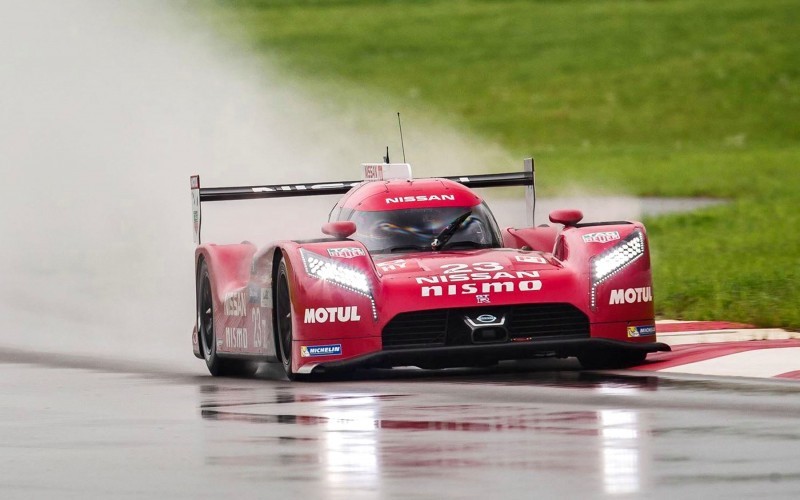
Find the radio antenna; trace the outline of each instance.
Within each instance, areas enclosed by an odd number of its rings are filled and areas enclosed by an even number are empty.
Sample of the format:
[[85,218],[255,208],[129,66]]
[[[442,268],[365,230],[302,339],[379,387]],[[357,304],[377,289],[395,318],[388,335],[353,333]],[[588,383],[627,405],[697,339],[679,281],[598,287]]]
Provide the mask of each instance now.
[[390,164],[389,152],[389,148],[390,147],[386,146],[386,153],[384,157],[383,156],[384,163],[388,164],[389,162]]
[[407,164],[406,159],[404,148],[403,135],[402,130],[402,126],[400,118],[400,112],[397,112],[398,122],[400,134],[401,141],[401,145],[403,157],[403,162]]

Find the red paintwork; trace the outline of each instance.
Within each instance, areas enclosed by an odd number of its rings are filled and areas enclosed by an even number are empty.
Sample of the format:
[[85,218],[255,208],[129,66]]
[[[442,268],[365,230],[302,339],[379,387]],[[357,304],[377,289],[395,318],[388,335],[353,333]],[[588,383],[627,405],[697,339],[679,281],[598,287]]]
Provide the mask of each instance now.
[[[476,193],[459,183],[445,179],[415,179],[372,182],[367,182],[359,184],[343,197],[337,206],[365,211],[380,211],[394,209],[453,206],[462,207],[471,207],[479,204],[482,200]],[[436,199],[421,200],[420,197]]]
[[570,209],[553,210],[549,215],[549,220],[554,223],[562,224],[566,226],[574,226],[583,219],[583,214],[580,210]]
[[800,370],[796,370],[798,371],[793,371],[780,374],[775,376],[775,378],[790,379],[796,380],[800,380]]
[[[779,340],[773,340],[738,342],[728,342],[676,345],[671,352],[654,353],[646,363],[633,368],[633,369],[646,371],[659,370],[708,360],[729,355],[752,350],[793,347],[800,347],[800,340],[794,339],[783,339]],[[782,378],[790,378],[783,374]]]
[[[203,259],[208,263],[214,300],[215,324],[219,353],[256,357],[270,361],[278,360],[273,320],[272,275],[282,255],[289,269],[294,328],[293,371],[328,361],[341,361],[382,350],[381,331],[395,315],[409,311],[480,306],[476,295],[488,295],[492,306],[526,303],[570,303],[589,316],[591,336],[634,344],[656,342],[655,335],[628,338],[628,326],[654,326],[653,300],[610,305],[612,290],[647,289],[649,293],[639,298],[652,297],[652,279],[645,230],[640,222],[622,224],[514,229],[503,230],[504,248],[431,252],[371,256],[360,242],[348,240],[281,241],[258,251],[252,244],[224,245],[203,244],[196,249],[196,263]],[[443,179],[409,180],[401,180],[360,183],[341,199],[337,207],[380,210],[446,206],[473,206],[483,200],[464,185]],[[617,231],[621,240],[637,229],[645,236],[645,255],[597,287],[597,308],[591,309],[590,258],[620,242],[584,242],[582,235],[606,231]],[[375,316],[369,298],[308,274],[299,250],[303,249],[361,272],[367,277],[375,300]],[[301,346],[341,344],[341,354],[313,357],[301,357]],[[246,342],[230,342],[224,332],[245,329]],[[306,323],[307,311],[314,320],[335,315],[338,322]],[[232,300],[231,315],[225,315],[225,296]],[[196,332],[192,337],[196,356],[201,357]],[[563,221],[580,220],[565,211]],[[443,199],[426,200],[421,198],[445,194]],[[387,198],[409,200],[387,203]],[[244,308],[236,306],[244,297]],[[337,308],[332,312],[319,309]]]
[[543,227],[515,228],[506,228],[502,234],[504,247],[513,248],[526,248],[539,251],[548,252],[553,251],[558,231],[554,226],[544,226]]
[[347,238],[356,232],[356,224],[351,221],[338,221],[326,223],[322,227],[322,231],[324,234],[332,236],[336,238]]

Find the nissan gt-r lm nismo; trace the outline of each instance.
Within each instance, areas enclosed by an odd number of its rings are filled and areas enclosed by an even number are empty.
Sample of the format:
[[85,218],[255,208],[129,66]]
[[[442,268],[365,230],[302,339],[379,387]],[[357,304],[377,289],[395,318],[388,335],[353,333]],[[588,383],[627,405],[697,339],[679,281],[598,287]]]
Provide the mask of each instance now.
[[[503,361],[548,356],[577,357],[585,368],[622,367],[641,363],[649,352],[669,350],[667,345],[656,342],[649,248],[644,225],[627,221],[584,223],[578,210],[558,210],[549,214],[552,225],[533,227],[534,189],[533,160],[527,159],[523,172],[459,177],[413,179],[408,164],[364,164],[362,181],[201,189],[198,176],[191,179],[194,218],[197,318],[192,338],[194,355],[205,360],[212,375],[253,373],[256,362],[281,362],[289,379],[311,373],[358,368],[408,366],[427,368],[488,365]],[[278,242],[260,249],[248,242],[229,245],[200,244],[201,204],[210,201],[342,194],[322,228],[326,238]],[[487,205],[473,188],[516,185],[526,187],[529,227],[500,229]]]

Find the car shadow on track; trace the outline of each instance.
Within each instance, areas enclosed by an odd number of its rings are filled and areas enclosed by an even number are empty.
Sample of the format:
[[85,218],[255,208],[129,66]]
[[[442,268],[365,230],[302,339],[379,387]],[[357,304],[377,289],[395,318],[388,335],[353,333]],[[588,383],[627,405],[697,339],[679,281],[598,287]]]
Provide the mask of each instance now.
[[[331,372],[313,375],[291,384],[323,385],[327,383],[356,382],[402,382],[411,381],[419,383],[470,383],[509,385],[544,385],[582,387],[591,387],[613,383],[640,388],[654,387],[658,377],[648,376],[640,372],[628,374],[583,370],[577,360],[572,358],[564,359],[547,358],[534,360],[501,362],[494,366],[482,367],[448,368],[435,370],[412,367],[400,367],[389,369],[363,369],[344,372]],[[286,381],[282,366],[278,364],[263,364],[253,378],[263,380]]]

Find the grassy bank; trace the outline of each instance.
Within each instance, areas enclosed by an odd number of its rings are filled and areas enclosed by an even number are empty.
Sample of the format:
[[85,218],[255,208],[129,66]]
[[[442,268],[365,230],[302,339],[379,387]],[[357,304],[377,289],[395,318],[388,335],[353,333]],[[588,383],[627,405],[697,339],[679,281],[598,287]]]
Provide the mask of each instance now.
[[724,319],[800,329],[800,253],[798,203],[800,199],[800,46],[796,28],[800,23],[796,0],[706,2],[701,0],[625,1],[328,1],[208,0],[203,11],[221,30],[310,82],[372,90],[390,95],[402,108],[429,109],[458,126],[498,142],[520,157],[531,154],[537,157],[541,184],[553,190],[579,184],[607,192],[671,196],[700,195],[733,199],[732,204],[689,215],[669,216],[648,221],[655,260],[657,309],[662,315],[700,319]]

